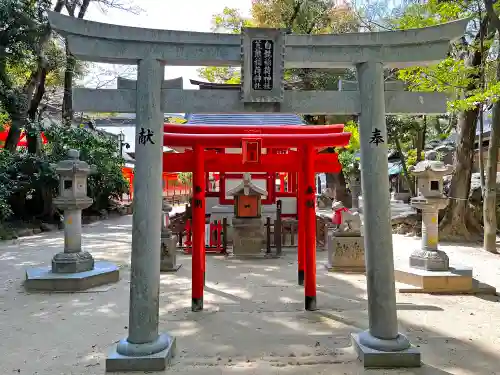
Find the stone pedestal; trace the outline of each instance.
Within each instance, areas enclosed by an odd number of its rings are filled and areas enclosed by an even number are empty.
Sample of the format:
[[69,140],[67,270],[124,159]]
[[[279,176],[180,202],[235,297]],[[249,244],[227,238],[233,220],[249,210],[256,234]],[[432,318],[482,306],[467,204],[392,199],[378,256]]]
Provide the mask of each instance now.
[[45,291],[63,291],[72,292],[86,289],[108,283],[119,281],[119,268],[110,262],[95,262],[91,254],[86,251],[82,251],[82,210],[91,206],[93,200],[87,196],[87,177],[93,169],[85,162],[79,160],[79,152],[75,150],[68,150],[68,160],[64,160],[58,163],[55,168],[60,177],[60,195],[53,200],[53,204],[58,208],[64,211],[64,251],[57,254],[53,257],[51,267],[43,267],[30,269],[26,271],[25,287],[30,290]]
[[160,272],[175,272],[182,266],[177,264],[176,259],[176,248],[177,238],[170,230],[162,231],[161,240],[161,251]]
[[[359,358],[362,362],[365,368],[378,368],[421,367],[421,355],[419,351],[416,347],[408,345],[408,340],[405,335],[399,334],[397,338],[393,340],[388,340],[378,339],[372,336],[369,336],[367,331],[351,334],[351,342]],[[402,346],[407,348],[401,349]],[[399,344],[397,347],[395,344]]]
[[261,217],[253,218],[237,218],[235,216],[232,220],[233,232],[233,256],[257,256],[262,255],[262,252],[265,241],[265,232],[263,223]]
[[339,233],[335,233],[334,229],[329,229],[327,236],[328,262],[326,266],[329,271],[337,272],[358,273],[364,273],[366,269],[365,266],[364,243],[364,238],[359,234],[350,234],[350,233],[343,235]]
[[161,244],[161,249],[160,272],[176,272],[181,266],[176,264],[177,237],[171,233],[173,232],[169,228],[170,221],[170,217],[169,215],[172,210],[172,206],[165,201],[164,200],[162,206],[163,211],[162,216]]

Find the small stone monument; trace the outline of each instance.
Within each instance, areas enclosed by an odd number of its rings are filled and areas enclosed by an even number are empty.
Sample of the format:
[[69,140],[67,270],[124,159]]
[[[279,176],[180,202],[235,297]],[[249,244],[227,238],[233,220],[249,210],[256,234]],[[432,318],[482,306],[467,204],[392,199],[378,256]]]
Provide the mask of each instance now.
[[227,194],[234,197],[234,216],[232,220],[233,234],[233,255],[254,256],[261,255],[263,246],[265,242],[264,226],[261,217],[261,211],[262,207],[261,200],[261,196],[267,196],[267,192],[259,187],[252,183],[250,173],[245,173],[241,184],[230,190]]
[[332,204],[332,208],[334,212],[341,216],[339,222],[335,227],[328,228],[327,238],[328,260],[326,266],[329,271],[357,273],[365,273],[364,239],[362,235],[362,230],[361,219],[358,213],[350,211],[344,208],[342,202],[337,201]]
[[95,262],[91,254],[86,251],[82,251],[81,233],[82,229],[82,210],[91,206],[93,200],[87,196],[87,177],[94,169],[85,162],[79,160],[79,150],[68,150],[68,160],[60,161],[55,167],[55,171],[60,177],[59,196],[53,199],[53,204],[58,208],[64,211],[64,251],[56,254],[53,258],[51,267],[32,268],[27,270],[25,285],[27,289],[54,291],[76,291],[90,288],[99,285],[119,281],[119,270],[117,266],[109,262]]
[[[438,248],[438,212],[447,206],[448,199],[443,193],[443,177],[452,173],[453,167],[436,160],[423,160],[410,170],[417,179],[418,185],[418,196],[411,199],[411,206],[422,211],[422,235],[421,248],[416,250],[411,254],[409,262],[409,269],[395,269],[396,281],[415,286],[417,291],[426,292],[464,292],[472,290],[473,284],[472,269],[464,267],[454,268],[449,267],[449,259],[446,253]],[[401,292],[408,292],[408,289],[400,289]]]
[[176,236],[172,234],[172,232],[169,228],[169,214],[172,210],[172,206],[164,201],[163,204],[162,220],[161,243],[161,253],[160,270],[163,272],[176,272],[181,266],[176,264],[176,244],[177,240]]

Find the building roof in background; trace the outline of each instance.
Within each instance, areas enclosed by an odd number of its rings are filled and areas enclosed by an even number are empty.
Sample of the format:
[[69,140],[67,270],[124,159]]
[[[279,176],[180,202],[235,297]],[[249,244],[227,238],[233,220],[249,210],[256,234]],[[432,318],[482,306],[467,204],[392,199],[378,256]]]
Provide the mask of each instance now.
[[295,114],[279,113],[245,113],[229,114],[216,113],[212,114],[190,114],[186,116],[187,120],[187,124],[204,125],[284,125],[305,125],[303,119],[299,116]]

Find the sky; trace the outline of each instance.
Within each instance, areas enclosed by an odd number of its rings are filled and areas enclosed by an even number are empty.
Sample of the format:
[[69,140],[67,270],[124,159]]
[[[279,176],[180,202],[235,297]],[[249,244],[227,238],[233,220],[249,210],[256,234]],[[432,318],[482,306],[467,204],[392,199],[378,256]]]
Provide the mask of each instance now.
[[[183,30],[205,32],[209,32],[211,28],[211,21],[213,15],[222,11],[226,6],[239,9],[244,16],[250,15],[251,0],[113,0],[125,4],[139,6],[143,11],[138,15],[115,9],[109,9],[104,12],[94,3],[89,7],[85,18],[89,20],[127,26],[160,29]],[[99,64],[83,82],[85,86],[92,87],[103,84],[103,82],[109,82],[108,88],[116,87],[116,75],[122,75],[131,78],[135,78],[135,72],[133,68],[106,64]],[[197,67],[173,67],[165,66],[165,79],[175,78],[180,76],[184,77],[184,89],[192,89],[197,88],[189,84],[189,79],[198,79]],[[131,143],[131,150],[133,152],[134,128],[106,128],[105,130],[114,133],[124,132],[127,141]]]

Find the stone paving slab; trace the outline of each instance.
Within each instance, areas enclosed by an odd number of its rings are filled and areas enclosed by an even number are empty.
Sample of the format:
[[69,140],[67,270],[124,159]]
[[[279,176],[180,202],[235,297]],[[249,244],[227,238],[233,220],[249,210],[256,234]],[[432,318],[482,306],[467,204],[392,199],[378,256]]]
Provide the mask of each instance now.
[[[178,262],[184,265],[178,273],[161,275],[160,308],[160,330],[177,336],[178,354],[167,373],[196,375],[229,374],[299,375],[320,374],[429,374],[482,375],[497,374],[500,357],[500,322],[498,297],[442,296],[397,294],[400,328],[422,352],[422,358],[426,365],[421,369],[367,371],[359,364],[349,343],[349,334],[367,328],[365,275],[348,275],[326,272],[322,264],[326,259],[326,253],[318,252],[318,305],[321,310],[316,312],[303,312],[303,289],[296,285],[296,267],[294,251],[287,251],[282,259],[250,260],[229,260],[219,256],[207,257],[207,285],[205,297],[206,312],[196,313],[190,312],[190,257],[179,253]],[[62,248],[62,233],[49,233],[0,244],[0,351],[5,354],[0,361],[0,374],[59,375],[89,375],[104,374],[104,358],[111,345],[127,335],[131,228],[131,216],[94,224],[84,227],[83,246],[98,259],[112,261],[120,265],[122,278],[118,283],[84,293],[27,293],[22,286],[25,267],[47,264],[53,255]],[[487,282],[497,281],[500,264],[498,256],[484,253],[474,248],[449,249],[450,258],[460,257],[473,268],[476,276]],[[394,235],[396,259],[403,262],[413,246],[418,246],[418,240]]]

